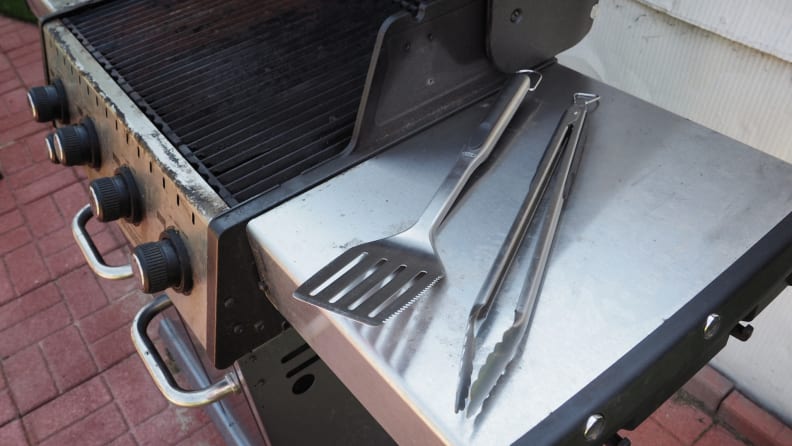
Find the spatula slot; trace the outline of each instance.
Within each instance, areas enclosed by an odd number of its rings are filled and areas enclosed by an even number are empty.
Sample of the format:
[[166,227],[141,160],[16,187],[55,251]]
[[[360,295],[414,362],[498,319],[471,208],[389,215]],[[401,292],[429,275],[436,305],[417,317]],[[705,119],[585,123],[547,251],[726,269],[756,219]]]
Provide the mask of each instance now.
[[356,310],[359,306],[363,304],[376,293],[381,290],[397,277],[400,273],[406,269],[406,265],[400,265],[394,270],[389,271],[389,268],[385,268],[383,267],[381,271],[387,274],[387,276],[372,286],[368,287],[364,294],[352,302],[352,304],[347,307],[350,310]]
[[[312,298],[321,293],[329,286],[362,261],[368,254],[367,252],[361,252],[345,265],[340,268],[332,275],[324,281],[318,286],[312,289],[309,294]],[[331,265],[335,265],[338,261],[342,260],[343,256],[341,256],[335,261]],[[324,268],[327,269],[329,266]]]
[[346,296],[360,285],[376,272],[384,263],[387,263],[387,259],[379,258],[373,265],[369,262],[362,260],[345,274],[340,277],[337,281],[326,288],[324,293],[324,297],[329,303],[334,304],[338,301]]

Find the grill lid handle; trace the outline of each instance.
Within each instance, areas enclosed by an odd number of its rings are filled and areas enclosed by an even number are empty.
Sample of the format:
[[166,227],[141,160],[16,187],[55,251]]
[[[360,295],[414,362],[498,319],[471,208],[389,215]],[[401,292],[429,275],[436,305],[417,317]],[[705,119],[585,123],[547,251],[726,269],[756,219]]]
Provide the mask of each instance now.
[[155,316],[172,306],[172,301],[165,295],[161,295],[143,307],[137,314],[132,323],[131,334],[132,340],[137,352],[161,393],[173,404],[184,407],[198,407],[215,402],[230,394],[239,392],[241,388],[237,376],[232,372],[227,373],[221,380],[203,389],[191,391],[184,390],[178,385],[147,334],[147,327]]
[[82,253],[85,258],[88,265],[94,273],[100,277],[111,280],[118,280],[132,277],[133,271],[130,264],[115,266],[111,266],[107,265],[92,240],[86,228],[87,222],[94,216],[90,205],[87,205],[80,209],[72,221],[72,232],[75,240]]

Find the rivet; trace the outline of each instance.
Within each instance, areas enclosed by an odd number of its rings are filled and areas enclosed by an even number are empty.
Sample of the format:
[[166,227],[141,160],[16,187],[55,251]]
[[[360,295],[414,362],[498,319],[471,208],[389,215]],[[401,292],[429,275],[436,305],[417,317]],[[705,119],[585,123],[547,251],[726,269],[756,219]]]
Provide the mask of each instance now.
[[243,333],[243,329],[242,325],[235,325],[233,328],[233,330],[234,334],[239,335],[240,335]]
[[605,426],[605,419],[603,415],[599,414],[593,414],[588,417],[584,430],[584,435],[585,439],[591,441],[596,440],[600,437],[604,430]]
[[265,323],[262,321],[257,321],[254,325],[254,329],[258,332],[260,333],[263,332],[266,327]]
[[226,309],[230,309],[234,304],[235,303],[233,298],[228,298],[223,301],[223,304]]
[[721,323],[721,319],[719,315],[715,313],[712,313],[707,316],[704,327],[704,339],[708,340],[714,337],[718,333]]
[[513,11],[510,17],[510,21],[513,23],[519,23],[522,19],[522,13],[521,9],[518,8]]

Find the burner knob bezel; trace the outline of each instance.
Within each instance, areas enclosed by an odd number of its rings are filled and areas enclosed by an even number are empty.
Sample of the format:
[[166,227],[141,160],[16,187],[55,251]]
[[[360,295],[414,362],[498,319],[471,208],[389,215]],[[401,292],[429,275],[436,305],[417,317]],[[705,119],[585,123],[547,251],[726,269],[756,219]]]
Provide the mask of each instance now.
[[66,124],[69,119],[68,103],[66,93],[63,84],[60,80],[55,80],[52,84],[43,86],[33,87],[28,90],[27,98],[33,118],[38,122],[48,122],[56,120]]
[[170,287],[183,294],[189,294],[193,284],[192,275],[188,251],[179,231],[173,228],[167,228],[160,236],[160,240],[156,242],[143,243],[135,248],[132,255],[132,262],[134,271],[140,282],[142,290],[146,293],[151,294],[163,291]]
[[61,164],[66,166],[89,165],[95,168],[99,168],[101,164],[101,153],[98,136],[93,121],[89,118],[85,118],[78,124],[61,127],[56,130],[53,138],[54,142],[55,153]]
[[60,164],[60,159],[58,158],[54,143],[54,132],[48,134],[45,138],[45,147],[47,152],[47,156],[50,161],[55,164]]
[[106,223],[123,218],[128,222],[137,225],[141,222],[143,215],[143,208],[141,194],[132,171],[128,166],[122,166],[115,170],[114,176],[95,179],[89,184],[89,200],[93,214],[98,220]]

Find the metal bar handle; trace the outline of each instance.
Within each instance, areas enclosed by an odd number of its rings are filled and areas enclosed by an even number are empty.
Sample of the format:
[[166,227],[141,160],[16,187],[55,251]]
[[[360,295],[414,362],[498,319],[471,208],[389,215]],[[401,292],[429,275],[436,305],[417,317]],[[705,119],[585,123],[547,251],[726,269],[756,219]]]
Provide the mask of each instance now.
[[197,407],[207,405],[217,401],[230,394],[239,392],[241,388],[237,376],[232,372],[228,373],[219,381],[203,389],[190,391],[183,389],[178,385],[147,334],[147,328],[150,322],[159,314],[171,306],[173,302],[165,295],[161,295],[143,307],[134,318],[131,329],[131,337],[136,350],[159,390],[174,405],[185,407]]
[[93,242],[86,228],[87,222],[94,216],[90,205],[86,205],[76,214],[72,221],[72,230],[73,236],[85,259],[88,265],[94,273],[100,277],[111,280],[118,280],[128,278],[133,276],[132,266],[129,264],[117,266],[110,266],[106,264],[103,258]]

